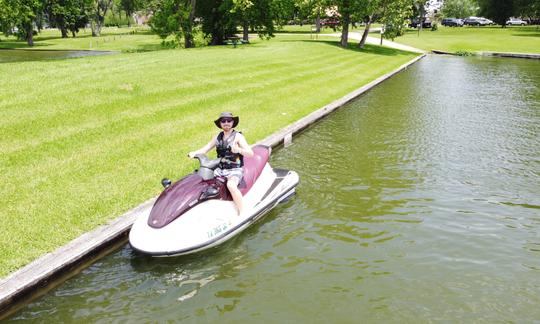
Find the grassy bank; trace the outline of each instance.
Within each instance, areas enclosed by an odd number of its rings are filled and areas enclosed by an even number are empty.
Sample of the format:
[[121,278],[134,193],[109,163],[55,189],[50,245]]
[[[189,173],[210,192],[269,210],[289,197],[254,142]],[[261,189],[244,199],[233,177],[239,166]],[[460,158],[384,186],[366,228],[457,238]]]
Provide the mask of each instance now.
[[415,30],[408,30],[404,36],[395,39],[395,41],[401,43],[425,50],[441,50],[454,53],[460,51],[472,52],[481,51],[507,52],[526,53],[540,53],[540,28],[537,26],[530,26],[520,27],[514,26],[505,28],[497,27],[462,27],[458,28],[441,26],[437,31],[424,30],[420,34]]
[[[111,50],[128,52],[147,51],[153,51],[163,49],[161,38],[154,34],[146,27],[120,28],[112,27],[103,29],[100,37],[91,37],[91,29],[84,29],[79,32],[75,38],[62,38],[58,29],[50,29],[42,30],[34,39],[34,45],[31,49],[62,50]],[[18,40],[13,36],[7,37],[0,34],[0,49],[13,49],[30,48],[25,41]]]
[[281,36],[271,41],[255,41],[252,45],[235,48],[230,46],[124,54],[53,61],[9,63],[0,64],[0,80],[1,95],[0,100],[0,220],[0,278],[45,253],[110,220],[161,192],[160,179],[165,176],[176,178],[194,169],[195,162],[186,158],[187,152],[204,145],[217,130],[211,121],[222,111],[232,111],[241,116],[240,128],[252,144],[262,138],[410,60],[414,54],[370,46],[363,51],[339,48],[335,40],[310,41],[307,36]]

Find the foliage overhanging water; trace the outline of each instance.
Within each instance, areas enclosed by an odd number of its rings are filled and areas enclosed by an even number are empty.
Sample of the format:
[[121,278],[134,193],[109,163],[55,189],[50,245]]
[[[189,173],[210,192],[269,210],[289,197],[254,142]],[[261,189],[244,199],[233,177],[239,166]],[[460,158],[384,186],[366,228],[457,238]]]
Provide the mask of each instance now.
[[11,320],[108,322],[193,321],[334,322],[374,321],[465,320],[530,322],[540,319],[540,79],[540,61],[484,58],[427,57],[297,137],[291,147],[273,152],[272,165],[297,170],[302,178],[296,196],[267,215],[265,219],[233,240],[210,252],[182,258],[153,259],[137,256],[127,247],[99,261],[79,275],[16,314]]

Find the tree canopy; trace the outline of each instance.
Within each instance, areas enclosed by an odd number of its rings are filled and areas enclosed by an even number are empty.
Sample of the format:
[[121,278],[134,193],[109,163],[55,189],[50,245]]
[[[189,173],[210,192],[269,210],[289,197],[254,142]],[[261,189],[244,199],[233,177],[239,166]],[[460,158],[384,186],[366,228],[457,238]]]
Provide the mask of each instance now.
[[39,0],[0,0],[0,26],[5,34],[16,33],[18,37],[27,41],[28,45],[33,46],[34,25],[38,25],[38,20],[41,16],[43,11],[43,1]]
[[473,16],[477,15],[478,9],[479,9],[477,0],[445,0],[442,8],[442,12],[445,17],[465,18],[466,17]]

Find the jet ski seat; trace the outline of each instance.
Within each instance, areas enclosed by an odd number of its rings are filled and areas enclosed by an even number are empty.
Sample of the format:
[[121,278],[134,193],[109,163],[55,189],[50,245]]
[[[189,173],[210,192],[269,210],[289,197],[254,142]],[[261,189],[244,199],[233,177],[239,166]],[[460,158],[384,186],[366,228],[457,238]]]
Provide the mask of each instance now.
[[245,156],[243,160],[244,164],[244,173],[243,178],[239,186],[240,192],[244,195],[248,192],[255,182],[260,175],[265,166],[268,161],[270,155],[271,149],[270,147],[263,145],[257,145],[251,148],[254,152],[254,156],[249,158]]

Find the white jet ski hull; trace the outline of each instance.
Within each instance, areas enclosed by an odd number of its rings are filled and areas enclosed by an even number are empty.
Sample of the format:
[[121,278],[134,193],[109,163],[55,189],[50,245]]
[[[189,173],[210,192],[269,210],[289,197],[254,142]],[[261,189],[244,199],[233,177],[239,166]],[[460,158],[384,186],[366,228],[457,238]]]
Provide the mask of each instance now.
[[133,249],[143,254],[162,257],[184,255],[198,252],[219,245],[240,233],[258,220],[279,203],[286,199],[293,194],[300,178],[297,173],[293,171],[278,169],[272,169],[267,162],[258,179],[244,197],[244,212],[239,216],[233,201],[210,199],[195,206],[169,224],[161,228],[153,228],[148,225],[149,213],[140,217],[135,221],[129,235],[129,241]]

